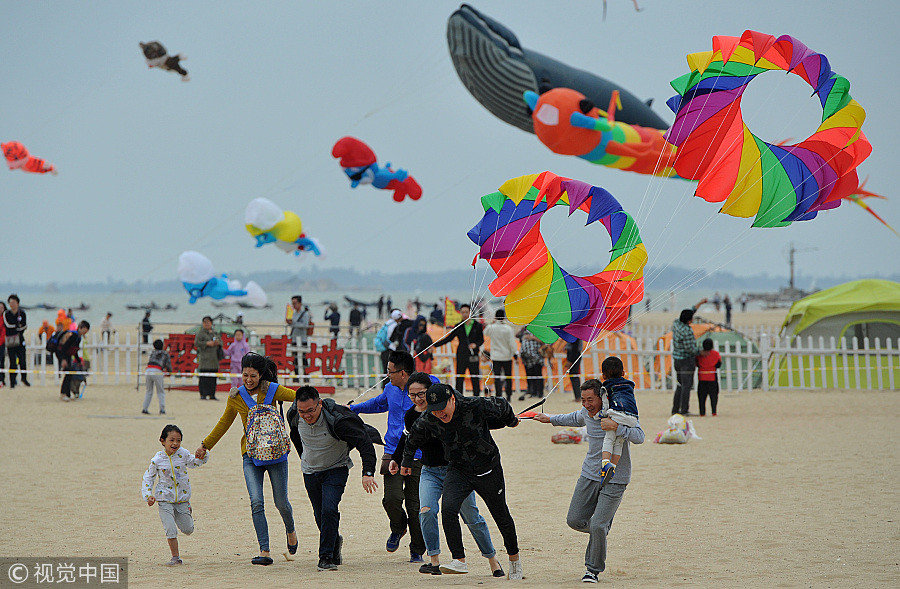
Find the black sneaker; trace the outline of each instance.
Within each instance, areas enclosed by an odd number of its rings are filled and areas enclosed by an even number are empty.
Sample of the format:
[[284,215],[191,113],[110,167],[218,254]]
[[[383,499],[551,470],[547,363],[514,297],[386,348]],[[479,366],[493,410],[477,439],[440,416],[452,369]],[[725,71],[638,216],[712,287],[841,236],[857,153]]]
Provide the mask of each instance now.
[[317,571],[334,571],[338,570],[337,565],[333,563],[330,559],[326,558],[320,558],[320,559],[317,565]]
[[439,565],[435,565],[430,563],[426,563],[419,567],[419,572],[425,574],[438,575],[442,575]]
[[504,577],[507,575],[506,574],[502,568],[502,567],[492,572],[492,576],[498,578]]
[[598,574],[589,570],[585,572],[582,578],[582,583],[590,583],[594,584],[598,583]]
[[341,535],[338,535],[335,545],[332,560],[333,565],[342,565],[342,549],[343,539]]

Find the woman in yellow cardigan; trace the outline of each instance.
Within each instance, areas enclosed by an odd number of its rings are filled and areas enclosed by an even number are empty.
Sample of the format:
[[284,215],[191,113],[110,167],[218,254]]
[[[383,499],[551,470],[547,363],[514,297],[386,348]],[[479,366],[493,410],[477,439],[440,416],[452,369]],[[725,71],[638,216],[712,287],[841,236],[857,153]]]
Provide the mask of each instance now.
[[[252,564],[271,565],[268,529],[264,508],[263,485],[264,474],[268,472],[275,504],[281,514],[287,535],[288,550],[292,554],[296,553],[298,543],[291,506],[288,499],[288,461],[259,466],[255,465],[247,453],[246,434],[241,439],[241,450],[243,457],[243,471],[250,498],[252,516],[261,554],[251,560]],[[251,352],[244,356],[242,363],[242,377],[244,389],[260,403],[264,402],[270,382],[275,382],[276,375],[274,363],[261,355]],[[236,388],[232,388],[222,416],[212,431],[202,442],[194,455],[201,460],[215,445],[232,425],[236,416],[240,415],[245,432],[249,409]],[[292,402],[295,398],[295,391],[283,386],[277,386],[274,400]]]

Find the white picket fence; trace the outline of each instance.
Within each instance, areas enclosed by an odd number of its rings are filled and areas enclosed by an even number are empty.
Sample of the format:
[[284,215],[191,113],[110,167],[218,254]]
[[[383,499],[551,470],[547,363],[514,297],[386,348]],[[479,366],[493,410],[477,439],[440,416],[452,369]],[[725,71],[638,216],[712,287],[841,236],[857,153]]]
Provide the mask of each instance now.
[[[723,360],[719,373],[720,388],[727,391],[786,389],[823,389],[894,390],[900,383],[900,341],[842,339],[784,338],[768,335],[761,326],[756,338],[748,337],[747,345],[726,343],[718,348]],[[644,331],[632,339],[612,339],[595,342],[581,359],[580,379],[600,378],[600,365],[607,356],[616,355],[622,358],[628,378],[634,380],[639,390],[665,390],[674,388],[675,375],[671,365],[671,353],[662,349],[659,339],[664,330]],[[90,363],[90,384],[140,384],[150,347],[126,332],[123,339],[114,333],[110,341],[103,341],[94,333],[89,334],[82,346],[82,354]],[[376,387],[383,377],[380,355],[365,338],[342,338],[338,341],[344,351],[341,369],[346,373],[341,376],[323,376],[315,372],[304,380],[312,384],[359,388]],[[61,377],[55,357],[45,351],[45,341],[32,334],[27,349],[27,367],[42,385],[58,382]],[[546,362],[544,371],[545,390],[568,385],[565,354],[557,354]],[[452,371],[454,357],[448,345],[435,351],[434,366],[449,365],[452,372],[435,371],[435,375],[453,385],[456,375]],[[513,363],[513,388],[519,392],[525,388],[524,371],[520,363]],[[196,384],[196,376],[180,375],[167,378],[167,383],[173,386]],[[489,362],[481,365],[482,383],[495,389],[492,379],[485,379],[490,372]],[[332,341],[327,337],[312,336],[309,341],[321,347]],[[296,384],[298,377],[286,375],[286,384]],[[302,352],[301,347],[291,346],[288,353]]]

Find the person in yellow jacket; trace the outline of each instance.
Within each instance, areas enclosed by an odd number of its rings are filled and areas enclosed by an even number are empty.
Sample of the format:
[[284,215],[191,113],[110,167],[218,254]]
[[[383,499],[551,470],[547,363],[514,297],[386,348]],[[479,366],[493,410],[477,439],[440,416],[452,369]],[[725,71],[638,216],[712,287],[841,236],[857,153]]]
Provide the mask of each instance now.
[[[292,507],[288,499],[288,461],[257,466],[248,455],[246,435],[242,435],[241,442],[244,476],[250,499],[252,517],[259,545],[260,555],[252,559],[252,564],[265,565],[274,564],[270,554],[268,527],[264,509],[263,486],[264,475],[268,472],[275,504],[283,520],[287,536],[288,551],[292,554],[296,553],[298,542],[294,524]],[[272,361],[258,354],[252,352],[245,355],[241,362],[243,387],[259,404],[264,402],[270,382],[276,382],[276,367]],[[194,455],[200,460],[210,451],[232,425],[236,416],[240,415],[245,433],[249,409],[236,388],[232,388],[222,416],[212,431],[202,442]],[[283,386],[278,386],[273,400],[292,403],[295,398],[295,391]]]

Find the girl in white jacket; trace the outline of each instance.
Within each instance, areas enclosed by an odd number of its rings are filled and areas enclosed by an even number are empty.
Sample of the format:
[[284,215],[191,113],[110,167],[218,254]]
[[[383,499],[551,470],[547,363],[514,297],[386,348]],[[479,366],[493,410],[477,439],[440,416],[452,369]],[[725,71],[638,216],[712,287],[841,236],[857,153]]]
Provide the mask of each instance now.
[[164,526],[172,557],[166,564],[170,566],[183,564],[178,553],[177,529],[190,536],[194,529],[190,503],[191,489],[187,469],[201,466],[209,460],[209,452],[201,460],[181,447],[182,433],[178,426],[169,424],[165,426],[161,434],[160,441],[164,449],[156,454],[151,460],[150,465],[143,477],[142,496],[149,506],[158,503],[159,515]]

